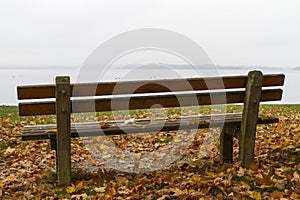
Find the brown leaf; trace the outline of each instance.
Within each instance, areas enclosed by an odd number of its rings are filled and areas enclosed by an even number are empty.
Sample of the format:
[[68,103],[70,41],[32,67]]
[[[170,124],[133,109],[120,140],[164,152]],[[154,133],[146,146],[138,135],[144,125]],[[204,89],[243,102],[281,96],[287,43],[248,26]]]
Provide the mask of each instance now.
[[107,122],[103,122],[103,121],[99,123],[99,125],[101,128],[102,129],[106,129],[110,127],[110,126]]

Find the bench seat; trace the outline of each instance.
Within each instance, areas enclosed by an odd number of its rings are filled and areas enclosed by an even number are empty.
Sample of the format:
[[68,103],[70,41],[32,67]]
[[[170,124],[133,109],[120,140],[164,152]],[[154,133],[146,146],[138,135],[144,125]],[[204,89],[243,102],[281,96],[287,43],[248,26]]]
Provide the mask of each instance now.
[[[202,116],[185,116],[178,118],[174,121],[169,121],[166,119],[156,119],[155,121],[151,121],[148,119],[142,119],[136,120],[134,124],[125,124],[124,120],[114,121],[108,121],[107,124],[109,124],[109,128],[103,129],[102,128],[103,133],[100,133],[99,130],[99,122],[93,122],[71,123],[71,137],[75,138],[77,137],[100,136],[104,134],[108,136],[113,135],[117,135],[131,133],[141,133],[154,132],[158,130],[163,131],[174,131],[180,129],[188,130],[192,129],[213,128],[220,127],[224,122],[224,126],[229,125],[240,125],[242,120],[242,113],[229,113],[227,114],[201,115]],[[51,139],[56,140],[56,124],[48,124],[46,125],[38,125],[24,126],[22,134],[22,140],[34,140]],[[265,117],[259,116],[256,124],[260,124],[277,123],[279,118],[273,117]],[[192,126],[197,122],[197,126]],[[234,135],[232,136],[239,137]]]

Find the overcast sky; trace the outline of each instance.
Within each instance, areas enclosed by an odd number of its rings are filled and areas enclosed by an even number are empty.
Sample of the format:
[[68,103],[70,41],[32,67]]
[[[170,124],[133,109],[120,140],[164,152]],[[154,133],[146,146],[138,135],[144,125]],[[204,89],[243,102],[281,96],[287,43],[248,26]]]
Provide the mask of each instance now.
[[80,66],[92,51],[103,42],[120,33],[140,28],[159,28],[172,30],[185,35],[199,44],[217,65],[258,65],[274,67],[291,67],[300,66],[300,0],[253,0],[249,1],[233,0],[121,0],[99,0],[95,1],[87,0],[0,0],[0,67],[11,66]]

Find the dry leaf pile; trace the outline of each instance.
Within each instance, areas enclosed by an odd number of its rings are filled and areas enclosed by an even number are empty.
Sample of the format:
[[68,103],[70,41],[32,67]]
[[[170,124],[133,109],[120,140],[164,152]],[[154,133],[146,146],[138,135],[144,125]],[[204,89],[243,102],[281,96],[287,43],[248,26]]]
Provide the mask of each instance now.
[[[259,125],[257,131],[255,161],[249,169],[242,168],[237,160],[238,148],[235,140],[234,156],[235,164],[220,164],[219,157],[218,142],[213,145],[202,146],[204,139],[210,130],[202,130],[195,132],[188,148],[175,159],[171,166],[166,166],[153,172],[136,173],[124,172],[114,169],[104,168],[105,164],[94,158],[84,145],[85,141],[78,139],[72,140],[72,165],[73,185],[66,187],[57,186],[55,178],[55,152],[51,151],[49,141],[21,141],[20,135],[22,126],[29,124],[54,123],[53,119],[48,117],[28,118],[16,118],[17,113],[7,113],[2,110],[11,108],[1,108],[0,123],[0,199],[127,199],[147,199],[151,200],[194,199],[300,199],[300,106],[282,106],[274,105],[272,106],[262,106],[261,112],[265,115],[277,115],[280,119],[279,124],[265,125]],[[105,139],[110,143],[102,143],[96,147],[102,156],[118,157],[119,165],[126,166],[126,155],[122,155],[123,149],[129,152],[133,159],[140,160],[144,159],[145,155],[170,146],[175,141],[181,142],[176,133],[170,132],[145,136],[139,135],[115,136]],[[111,152],[111,146],[118,147],[122,152]],[[168,151],[173,156],[176,153]],[[231,111],[238,108],[233,107]]]

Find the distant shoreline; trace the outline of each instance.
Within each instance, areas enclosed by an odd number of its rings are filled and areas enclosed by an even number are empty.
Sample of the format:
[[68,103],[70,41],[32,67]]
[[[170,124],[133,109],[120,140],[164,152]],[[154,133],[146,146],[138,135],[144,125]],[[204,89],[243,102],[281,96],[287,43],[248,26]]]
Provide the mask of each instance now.
[[[81,66],[0,66],[0,70],[80,70]],[[254,66],[247,66],[241,65],[235,66],[215,65],[212,67],[216,67],[216,69],[223,70],[251,70],[255,69],[262,70],[300,70],[300,66],[292,67],[274,67],[258,66],[252,65]],[[171,64],[170,65],[161,63],[153,63],[153,65],[151,64],[144,65],[142,64],[123,65],[113,66],[113,68],[120,69],[118,68],[129,69],[133,69],[136,67],[140,67],[144,69],[158,69],[162,66],[171,67],[169,68],[178,69],[191,69],[195,68],[191,65],[187,65]],[[196,66],[202,69],[211,69],[212,65],[203,65],[201,66]]]

